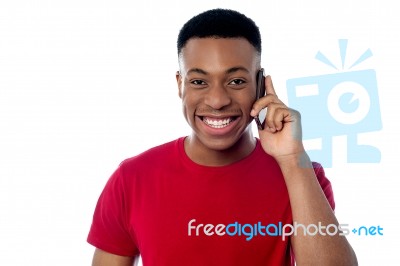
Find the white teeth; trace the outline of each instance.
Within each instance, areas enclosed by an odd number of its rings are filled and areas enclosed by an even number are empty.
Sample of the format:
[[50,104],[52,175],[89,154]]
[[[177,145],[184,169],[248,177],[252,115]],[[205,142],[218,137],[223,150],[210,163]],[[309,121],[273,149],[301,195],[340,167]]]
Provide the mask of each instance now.
[[214,128],[223,128],[229,125],[233,120],[232,118],[229,118],[221,120],[212,120],[204,117],[203,120],[206,124]]

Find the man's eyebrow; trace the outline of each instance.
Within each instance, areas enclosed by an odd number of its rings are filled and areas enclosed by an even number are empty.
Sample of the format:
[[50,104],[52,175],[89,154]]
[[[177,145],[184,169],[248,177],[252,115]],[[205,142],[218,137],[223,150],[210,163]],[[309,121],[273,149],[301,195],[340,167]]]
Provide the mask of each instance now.
[[207,73],[206,71],[199,68],[193,68],[189,70],[188,69],[187,75],[192,73],[196,73],[206,75],[208,75],[208,71]]
[[233,67],[228,69],[226,72],[228,74],[235,73],[233,72],[243,71],[249,73],[251,72],[246,68],[241,66],[236,66],[238,67]]
[[[247,68],[240,66],[236,66],[238,67],[233,67],[226,70],[225,73],[227,74],[231,74],[239,71],[243,71],[247,73],[251,73],[250,72]],[[208,72],[202,69],[198,68],[191,68],[187,73],[187,74],[196,73],[206,75],[210,74]]]

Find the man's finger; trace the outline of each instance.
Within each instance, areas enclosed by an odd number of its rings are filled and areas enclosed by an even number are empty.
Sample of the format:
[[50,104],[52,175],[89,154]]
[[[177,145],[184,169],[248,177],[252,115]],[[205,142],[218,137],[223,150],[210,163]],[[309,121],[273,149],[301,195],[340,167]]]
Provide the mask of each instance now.
[[269,94],[276,95],[276,93],[273,86],[272,79],[270,75],[269,75],[267,76],[266,77],[265,83],[266,89],[266,93]]
[[252,110],[250,115],[253,116],[257,115],[260,111],[261,110],[266,107],[271,103],[281,103],[281,102],[276,96],[269,94],[271,95],[267,95],[256,101],[253,105]]

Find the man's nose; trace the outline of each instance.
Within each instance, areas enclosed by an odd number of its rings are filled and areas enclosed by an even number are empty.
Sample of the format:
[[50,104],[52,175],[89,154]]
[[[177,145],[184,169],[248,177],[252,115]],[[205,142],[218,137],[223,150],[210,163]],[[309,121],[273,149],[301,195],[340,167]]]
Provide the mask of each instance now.
[[227,89],[220,85],[216,86],[214,86],[210,88],[205,98],[205,104],[206,104],[214,109],[218,110],[223,108],[231,103],[231,98],[227,90]]

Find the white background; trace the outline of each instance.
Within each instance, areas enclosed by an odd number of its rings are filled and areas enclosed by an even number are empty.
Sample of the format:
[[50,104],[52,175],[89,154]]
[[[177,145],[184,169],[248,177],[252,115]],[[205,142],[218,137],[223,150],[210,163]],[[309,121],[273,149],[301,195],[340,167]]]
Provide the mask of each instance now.
[[356,226],[380,226],[384,228],[384,236],[348,236],[349,240],[357,253],[360,265],[394,265],[398,258],[398,195],[397,152],[399,148],[398,136],[399,90],[398,82],[400,22],[395,2],[366,0],[362,1],[205,1],[99,1],[81,0],[59,1],[5,1],[0,2],[0,265],[89,265],[94,248],[85,242],[96,202],[105,183],[120,161],[155,145],[177,138],[190,132],[183,118],[175,80],[177,65],[175,42],[178,32],[185,21],[204,10],[217,7],[236,9],[254,19],[259,26],[263,37],[263,65],[272,76],[278,94],[285,102],[286,80],[290,78],[336,73],[313,58],[319,49],[335,63],[340,63],[337,39],[349,39],[348,59],[354,60],[369,47],[374,55],[356,69],[376,69],[383,125],[383,130],[360,137],[364,142],[378,147],[382,153],[381,164],[347,164],[343,156],[345,152],[345,139],[341,137],[334,138],[334,166],[325,170],[333,185],[337,205],[336,212],[340,222]]

